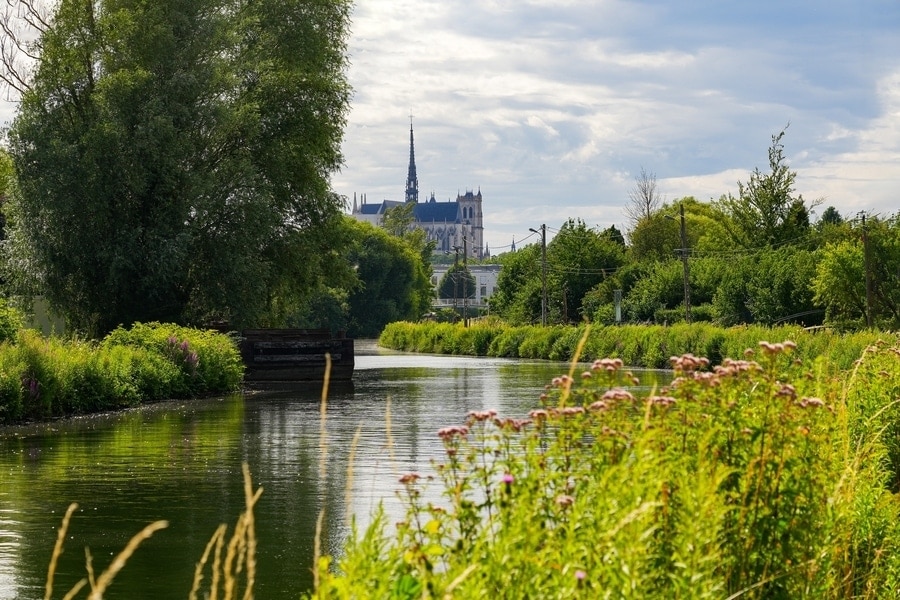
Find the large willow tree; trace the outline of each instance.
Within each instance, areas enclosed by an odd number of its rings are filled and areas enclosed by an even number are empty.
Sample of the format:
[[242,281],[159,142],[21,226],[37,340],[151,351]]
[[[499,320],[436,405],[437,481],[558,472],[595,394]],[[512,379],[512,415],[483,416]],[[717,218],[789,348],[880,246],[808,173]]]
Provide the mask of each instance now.
[[330,188],[329,177],[341,165],[340,142],[350,101],[346,73],[350,2],[343,0],[62,0],[44,17],[32,3],[18,3],[20,21],[30,23],[37,37],[13,40],[35,60],[27,72],[5,59],[4,80],[22,94],[17,115],[8,133],[8,146],[15,165],[16,185],[8,204],[7,267],[11,283],[46,297],[78,329],[95,334],[142,319],[194,323],[223,318],[235,324],[272,324],[272,306],[300,294],[323,275],[330,252],[328,231],[342,204]]

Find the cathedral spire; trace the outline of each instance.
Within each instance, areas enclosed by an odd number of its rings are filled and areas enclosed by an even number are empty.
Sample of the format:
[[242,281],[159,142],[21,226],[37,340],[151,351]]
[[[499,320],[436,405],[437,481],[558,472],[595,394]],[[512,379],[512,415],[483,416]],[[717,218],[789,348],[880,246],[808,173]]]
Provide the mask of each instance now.
[[412,113],[410,116],[410,149],[408,173],[405,198],[406,202],[418,203],[418,182],[416,170],[414,151],[414,141],[412,121]]

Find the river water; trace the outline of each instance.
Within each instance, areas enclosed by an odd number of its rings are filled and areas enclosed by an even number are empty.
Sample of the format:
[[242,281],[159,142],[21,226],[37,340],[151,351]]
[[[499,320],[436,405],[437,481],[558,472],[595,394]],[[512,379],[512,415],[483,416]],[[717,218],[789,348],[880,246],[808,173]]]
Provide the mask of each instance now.
[[[61,519],[70,503],[78,502],[55,578],[54,597],[59,598],[85,574],[85,548],[89,548],[95,572],[101,572],[134,534],[153,521],[166,519],[170,526],[143,543],[108,590],[107,599],[188,598],[195,566],[215,529],[224,522],[231,528],[244,506],[242,464],[249,464],[254,485],[264,489],[255,510],[258,544],[257,599],[295,599],[312,585],[311,572],[317,515],[324,509],[323,553],[339,554],[353,516],[362,527],[380,501],[392,518],[402,515],[395,493],[399,475],[409,471],[427,472],[433,459],[441,458],[442,446],[435,432],[443,426],[461,424],[469,410],[496,409],[501,416],[521,417],[539,405],[539,394],[552,377],[566,372],[567,365],[549,362],[407,354],[380,349],[373,342],[357,341],[354,383],[332,389],[327,402],[325,459],[322,450],[319,388],[247,393],[212,399],[161,403],[120,412],[0,430],[0,600],[43,599],[47,569]],[[640,372],[643,386],[653,386],[665,373]],[[355,436],[359,436],[351,466],[349,457]]]

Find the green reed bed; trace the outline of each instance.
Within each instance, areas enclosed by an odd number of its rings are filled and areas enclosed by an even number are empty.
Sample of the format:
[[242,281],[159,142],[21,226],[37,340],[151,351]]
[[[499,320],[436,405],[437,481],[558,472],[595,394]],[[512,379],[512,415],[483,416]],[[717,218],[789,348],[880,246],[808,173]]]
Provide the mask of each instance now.
[[182,398],[229,391],[237,388],[242,380],[243,368],[235,343],[225,335],[167,324],[137,324],[129,329],[118,328],[100,342],[46,338],[32,330],[19,330],[15,337],[0,343],[0,424],[115,409],[168,398]]
[[900,349],[895,341],[875,343],[860,354],[852,369],[835,378],[825,359],[801,361],[802,348],[793,342],[753,344],[756,350],[716,364],[689,354],[671,360],[676,377],[670,386],[638,399],[621,386],[634,381],[619,359],[597,359],[588,370],[554,378],[541,400],[541,407],[520,419],[489,411],[471,412],[464,422],[438,430],[446,455],[435,464],[435,479],[411,472],[399,479],[407,517],[395,524],[380,512],[365,532],[355,530],[341,559],[320,558],[314,598],[874,598],[897,597],[900,585],[900,504],[895,497],[900,469]]
[[[741,356],[745,348],[752,347],[761,339],[794,339],[799,347],[799,357],[805,359],[827,356],[835,369],[849,369],[865,348],[881,338],[898,339],[896,334],[869,332],[843,334],[827,330],[811,332],[796,326],[767,327],[759,326],[718,327],[707,323],[696,324],[599,326],[590,328],[581,356],[583,360],[590,361],[605,357],[620,358],[629,366],[651,368],[668,368],[670,356],[688,353],[709,358],[713,364],[719,364],[724,357]],[[497,320],[465,326],[461,324],[396,322],[388,325],[381,334],[379,344],[390,348],[417,352],[543,359],[567,361],[573,356],[586,330],[585,326],[507,326]]]

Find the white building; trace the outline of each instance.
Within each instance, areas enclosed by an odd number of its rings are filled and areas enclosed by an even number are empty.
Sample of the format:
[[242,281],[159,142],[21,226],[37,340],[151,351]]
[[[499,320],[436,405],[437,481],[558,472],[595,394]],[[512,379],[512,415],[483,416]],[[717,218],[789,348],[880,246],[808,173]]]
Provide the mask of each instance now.
[[484,265],[469,265],[468,269],[476,282],[475,297],[465,302],[462,290],[460,290],[459,298],[442,299],[437,297],[437,290],[445,275],[452,265],[434,265],[431,282],[435,292],[434,306],[440,308],[457,306],[461,308],[465,305],[479,309],[488,309],[488,299],[495,293],[501,265],[497,264],[488,264]]

